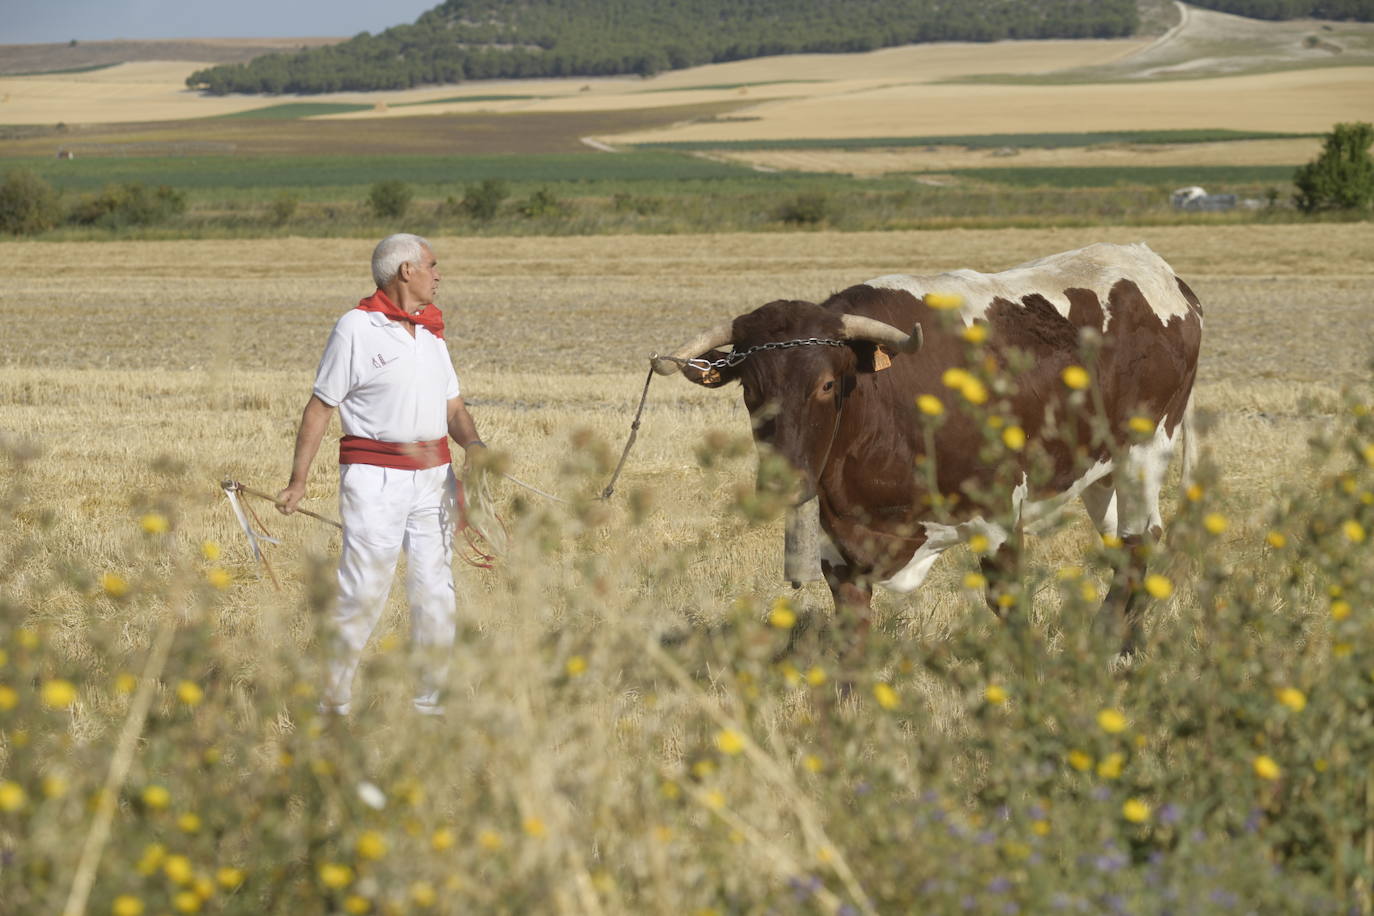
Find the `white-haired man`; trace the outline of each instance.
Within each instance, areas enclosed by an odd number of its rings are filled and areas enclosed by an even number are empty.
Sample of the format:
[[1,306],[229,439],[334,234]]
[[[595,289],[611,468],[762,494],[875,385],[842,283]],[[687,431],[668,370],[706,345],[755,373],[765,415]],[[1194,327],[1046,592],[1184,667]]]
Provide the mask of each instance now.
[[333,412],[338,408],[343,434],[340,444],[340,508],[344,531],[338,576],[339,594],[333,622],[321,711],[344,715],[350,712],[352,683],[364,649],[382,613],[400,552],[406,550],[412,650],[418,671],[414,707],[426,715],[442,713],[441,697],[455,634],[455,594],[450,561],[458,502],[447,437],[468,450],[483,446],[460,392],[459,383],[443,337],[443,319],[433,300],[441,278],[430,244],[419,236],[398,233],[379,242],[372,255],[372,273],[378,290],[338,320],[329,338],[297,433],[290,482],[277,496],[279,511],[292,513],[304,495],[309,471]]

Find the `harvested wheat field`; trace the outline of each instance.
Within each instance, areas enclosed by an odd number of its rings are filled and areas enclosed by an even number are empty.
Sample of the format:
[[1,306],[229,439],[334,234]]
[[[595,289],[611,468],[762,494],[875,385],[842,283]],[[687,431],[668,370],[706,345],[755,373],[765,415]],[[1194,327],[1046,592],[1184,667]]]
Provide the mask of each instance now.
[[[372,644],[349,723],[325,721],[313,712],[317,652],[338,538],[328,526],[252,503],[281,544],[266,548],[279,588],[251,556],[217,483],[227,476],[272,493],[285,483],[297,420],[331,322],[369,289],[365,240],[10,244],[0,248],[1,306],[12,330],[0,345],[0,606],[0,846],[18,867],[0,873],[7,899],[52,912],[85,886],[93,912],[213,906],[224,912],[542,912],[911,911],[1101,909],[1118,896],[1135,911],[1222,892],[1261,912],[1358,906],[1366,887],[1291,852],[1290,846],[1360,862],[1370,824],[1324,834],[1318,812],[1359,810],[1369,732],[1357,725],[1371,667],[1367,532],[1374,454],[1368,416],[1374,225],[1339,225],[534,239],[435,239],[451,348],[477,425],[507,472],[569,502],[565,505],[497,477],[490,485],[511,544],[491,571],[457,564],[462,626],[447,720],[418,722],[408,714],[407,622],[399,586]],[[1207,313],[1198,393],[1205,460],[1189,497],[1170,487],[1171,548],[1151,566],[1148,649],[1127,676],[1113,674],[1085,624],[1109,582],[1103,547],[1081,513],[1026,547],[1024,597],[1008,627],[982,607],[973,554],[954,552],[917,596],[881,596],[867,655],[838,656],[825,587],[783,587],[780,523],[751,498],[754,455],[738,390],[706,391],[674,377],[653,382],[637,444],[612,499],[596,502],[627,435],[651,352],[672,347],[707,324],[782,296],[812,299],[881,273],[1001,268],[1094,241],[1148,241],[1196,291]],[[315,465],[307,506],[333,516],[336,482],[329,440]],[[1308,437],[1336,436],[1331,452],[1309,452]]]

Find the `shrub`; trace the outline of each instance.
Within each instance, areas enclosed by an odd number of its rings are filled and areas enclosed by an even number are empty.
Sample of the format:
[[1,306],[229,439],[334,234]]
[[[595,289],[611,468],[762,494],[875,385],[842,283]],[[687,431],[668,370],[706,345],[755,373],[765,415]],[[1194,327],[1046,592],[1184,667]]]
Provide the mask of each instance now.
[[23,235],[41,232],[56,226],[62,217],[57,193],[48,182],[30,170],[16,169],[7,173],[4,183],[0,185],[0,232]]
[[1374,202],[1374,160],[1368,150],[1374,139],[1374,125],[1363,122],[1336,124],[1332,132],[1326,136],[1321,154],[1313,161],[1295,171],[1294,182],[1298,189],[1293,199],[1300,210],[1310,213],[1324,210],[1341,209],[1349,210],[1368,209]]
[[406,214],[413,197],[413,192],[409,185],[399,180],[392,179],[375,183],[371,187],[368,197],[368,205],[373,214],[379,218],[388,219],[400,219]]
[[785,203],[777,211],[777,219],[784,223],[802,225],[815,225],[827,221],[830,216],[830,198],[824,193],[805,193]]
[[458,205],[462,212],[474,219],[481,221],[489,221],[496,216],[502,203],[509,197],[510,192],[507,183],[501,179],[487,178],[478,184],[466,186],[464,197]]
[[642,197],[623,192],[613,195],[613,207],[618,212],[633,212],[641,216],[655,215],[663,209],[663,200],[656,197]]
[[531,194],[529,198],[520,203],[517,208],[521,215],[527,218],[561,218],[567,216],[572,210],[571,204],[559,198],[549,188],[540,188]]
[[119,228],[127,226],[143,226],[161,222],[185,211],[186,202],[184,193],[164,185],[151,189],[141,183],[108,185],[98,194],[86,197],[73,208],[68,217],[69,222],[80,225],[98,226],[105,228]]
[[300,196],[294,192],[283,191],[274,197],[268,208],[268,218],[270,223],[275,226],[281,226],[290,220],[297,210],[300,200]]

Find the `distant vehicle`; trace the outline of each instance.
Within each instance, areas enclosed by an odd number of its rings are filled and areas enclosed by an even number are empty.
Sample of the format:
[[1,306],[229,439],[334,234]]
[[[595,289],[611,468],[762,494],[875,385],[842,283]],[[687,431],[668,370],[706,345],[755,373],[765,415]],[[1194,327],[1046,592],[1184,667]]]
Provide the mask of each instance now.
[[1171,195],[1172,206],[1176,209],[1191,211],[1223,211],[1234,209],[1239,202],[1235,194],[1208,194],[1201,186],[1189,186],[1174,190]]

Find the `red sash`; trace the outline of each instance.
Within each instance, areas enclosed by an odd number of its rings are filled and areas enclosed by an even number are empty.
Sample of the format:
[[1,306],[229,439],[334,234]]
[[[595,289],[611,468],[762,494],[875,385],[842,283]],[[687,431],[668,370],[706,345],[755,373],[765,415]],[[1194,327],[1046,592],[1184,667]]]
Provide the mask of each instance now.
[[427,304],[415,314],[407,313],[392,301],[383,290],[378,289],[372,296],[362,299],[357,308],[364,311],[377,312],[394,321],[404,321],[429,330],[436,338],[443,339],[444,333],[444,323],[441,311],[432,303]]
[[364,464],[404,470],[423,470],[451,463],[451,457],[447,438],[419,442],[401,443],[385,442],[357,436],[344,435],[340,441],[339,464]]

